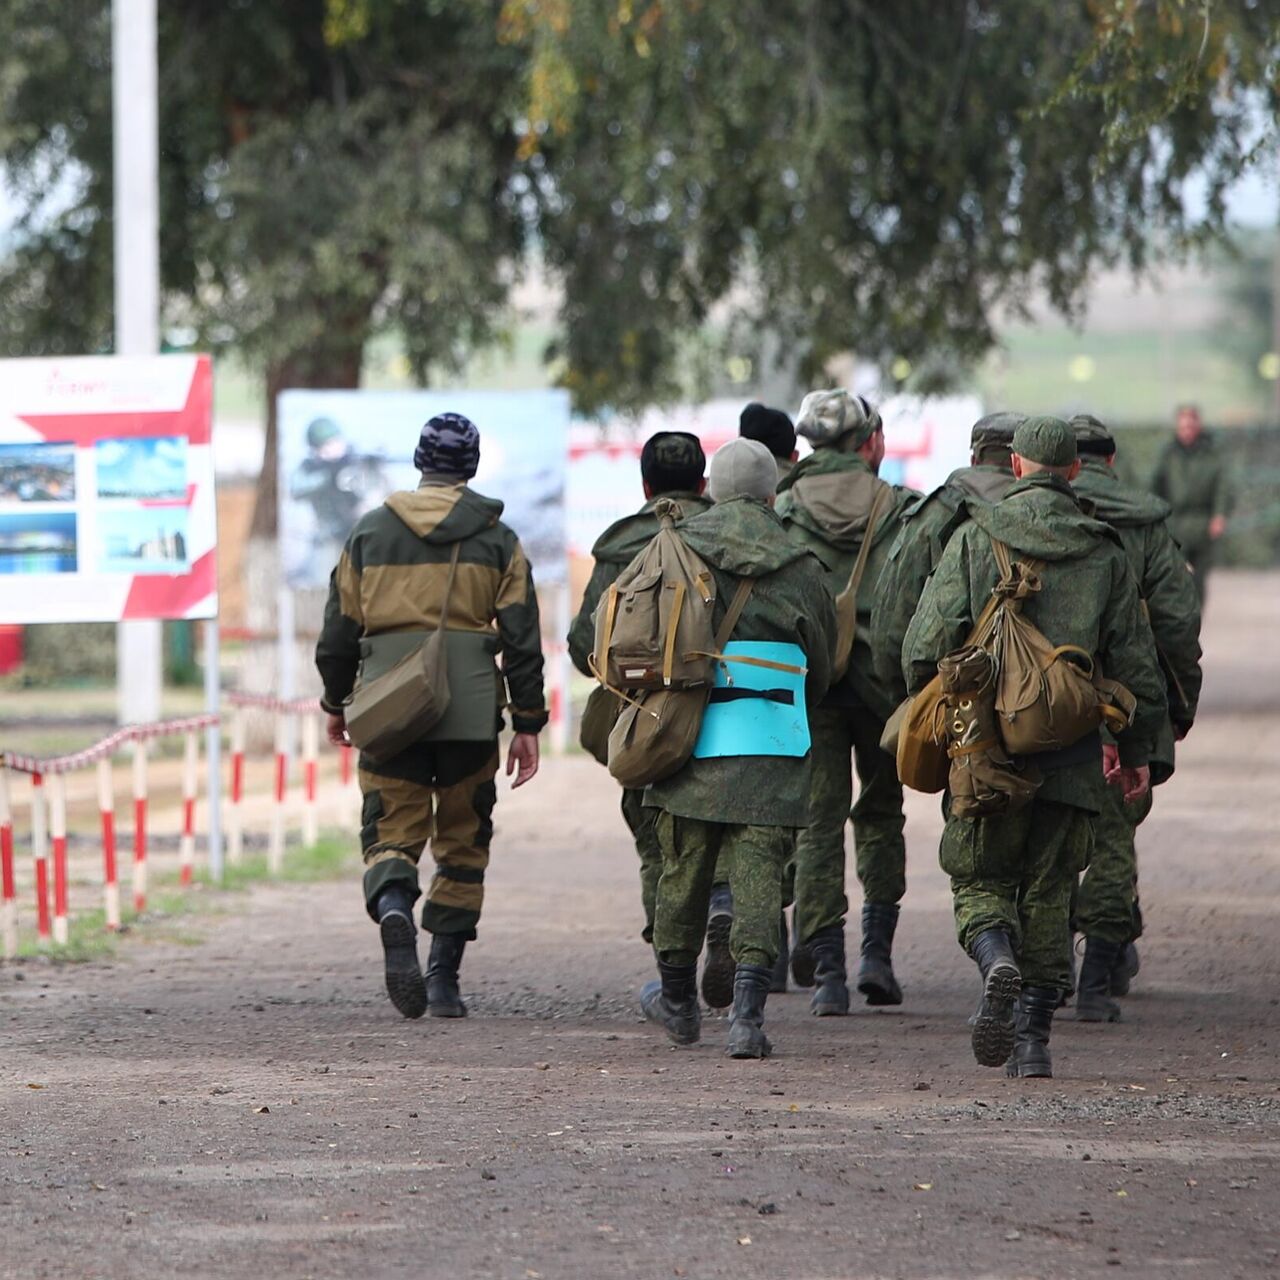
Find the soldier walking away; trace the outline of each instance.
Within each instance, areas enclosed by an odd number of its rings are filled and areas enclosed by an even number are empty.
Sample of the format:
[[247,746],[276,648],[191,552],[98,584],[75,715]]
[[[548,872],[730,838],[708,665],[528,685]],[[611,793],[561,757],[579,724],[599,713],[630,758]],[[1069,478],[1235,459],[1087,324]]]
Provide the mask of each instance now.
[[[877,473],[886,451],[880,414],[861,397],[842,390],[811,392],[802,404],[796,428],[815,448],[781,483],[777,509],[791,539],[819,557],[833,597],[847,590],[857,569],[856,630],[847,669],[812,714],[813,764],[808,823],[796,845],[793,973],[804,986],[806,952],[812,953],[816,985],[810,1008],[818,1016],[847,1015],[849,1007],[844,932],[848,903],[845,891],[845,825],[852,817],[857,873],[863,891],[861,964],[856,985],[870,1005],[900,1005],[903,996],[891,966],[891,949],[905,884],[905,852],[902,790],[893,762],[878,746],[896,699],[874,673],[869,630],[877,583],[908,508],[921,496],[914,491],[879,480]],[[851,752],[860,790],[852,808]]]
[[798,458],[796,446],[796,433],[791,419],[784,411],[771,408],[757,402],[751,402],[740,413],[739,433],[741,438],[753,440],[764,445],[774,457],[778,468],[779,482],[788,475]]
[[[1169,505],[1118,480],[1114,470],[1116,444],[1110,429],[1090,414],[1071,419],[1082,467],[1072,487],[1092,504],[1092,514],[1117,532],[1138,586],[1155,640],[1167,693],[1166,712],[1149,761],[1153,788],[1166,781],[1174,772],[1175,742],[1184,738],[1193,724],[1201,686],[1200,609],[1192,575],[1168,525]],[[1135,943],[1143,927],[1137,897],[1136,830],[1151,811],[1152,793],[1126,806],[1115,787],[1106,787],[1096,824],[1090,862],[1079,887],[1073,927],[1085,936],[1085,947],[1074,1004],[1078,1022],[1119,1021],[1120,1007],[1112,997],[1126,994],[1139,965]],[[1104,772],[1114,771],[1117,761],[1115,743],[1104,734]]]
[[[1149,626],[1141,610],[1137,587],[1116,533],[1084,513],[1069,483],[1079,472],[1074,435],[1065,421],[1041,417],[1018,425],[1011,444],[1016,482],[996,506],[973,504],[970,521],[951,538],[924,592],[904,642],[903,663],[907,689],[918,693],[936,672],[939,659],[963,645],[1001,576],[994,541],[1005,543],[1012,556],[1038,560],[1037,589],[1023,602],[1023,613],[1053,645],[1076,645],[1133,694],[1137,705],[1131,725],[1118,740],[1114,780],[1128,803],[1139,801],[1149,788],[1151,747],[1165,713],[1166,697]],[[1102,809],[1103,763],[1101,736],[1095,731],[1067,748],[1021,758],[1044,778],[1032,800],[1014,811],[963,819],[949,811],[939,852],[942,869],[950,876],[958,940],[977,964],[984,986],[980,1006],[971,1024],[975,1059],[984,1066],[1006,1065],[1010,1076],[1051,1077],[1049,1042],[1053,1014],[1070,979],[1069,913],[1073,887],[1089,856],[1094,818]]]
[[1025,415],[1003,411],[978,419],[971,431],[971,465],[956,470],[935,490],[905,507],[900,531],[889,553],[872,603],[871,640],[876,676],[899,703],[907,695],[902,672],[902,645],[926,582],[935,569],[950,538],[969,518],[970,502],[997,503],[1014,482],[1010,449],[1014,430]]
[[[779,948],[783,868],[793,849],[795,830],[806,821],[811,754],[804,706],[816,704],[827,691],[835,632],[834,609],[819,562],[787,536],[773,510],[777,472],[772,456],[759,443],[738,439],[724,446],[711,460],[709,493],[717,505],[677,526],[681,537],[710,567],[716,588],[714,624],[720,626],[744,579],[752,585],[726,650],[746,654],[764,644],[770,658],[808,670],[791,688],[754,689],[749,678],[735,674],[735,685],[713,691],[691,759],[673,775],[647,788],[644,802],[654,808],[663,868],[657,889],[653,939],[660,977],[642,991],[641,1009],[678,1044],[693,1043],[700,1035],[697,970],[717,860],[723,855],[730,870],[734,907],[730,944],[735,970],[728,1052],[733,1057],[760,1058],[772,1050],[763,1028],[764,1009]],[[759,715],[761,700],[786,711],[775,725],[773,713]]]
[[[594,641],[594,614],[600,600],[619,575],[656,534],[660,525],[653,509],[660,499],[675,500],[686,517],[698,514],[711,506],[710,498],[704,497],[706,458],[697,436],[682,432],[658,432],[644,444],[639,462],[645,502],[639,511],[614,523],[599,536],[592,550],[594,565],[580,608],[568,633],[568,650],[575,667],[585,675],[593,675],[588,664]],[[640,864],[641,894],[645,920],[643,939],[652,942],[654,903],[662,862],[655,831],[656,811],[643,807],[643,789],[623,788],[620,810],[633,837]]]
[[[363,800],[364,895],[368,913],[380,925],[388,995],[403,1016],[463,1017],[467,1013],[457,983],[464,946],[476,936],[489,857],[505,679],[513,732],[505,770],[518,788],[537,774],[539,758],[538,734],[546,722],[538,609],[530,568],[516,535],[501,522],[502,504],[467,487],[479,464],[480,438],[477,428],[460,414],[434,416],[423,428],[413,461],[423,476],[416,492],[396,492],[352,529],[333,575],[316,661],[323,683],[330,742],[346,742],[343,708],[358,676],[369,681],[391,667],[438,626],[449,595],[445,629],[450,699],[445,716],[422,740],[378,763],[362,755],[358,771]],[[422,916],[423,928],[433,935],[425,978],[419,968],[412,912],[419,891],[418,862],[429,839],[435,865]],[[456,575],[451,593],[447,584],[456,551]]]
[[1203,609],[1208,573],[1213,564],[1217,543],[1225,533],[1234,500],[1227,461],[1216,440],[1204,429],[1199,409],[1193,405],[1182,405],[1177,412],[1175,435],[1162,451],[1153,476],[1152,490],[1172,507],[1170,526],[1194,575],[1196,590]]

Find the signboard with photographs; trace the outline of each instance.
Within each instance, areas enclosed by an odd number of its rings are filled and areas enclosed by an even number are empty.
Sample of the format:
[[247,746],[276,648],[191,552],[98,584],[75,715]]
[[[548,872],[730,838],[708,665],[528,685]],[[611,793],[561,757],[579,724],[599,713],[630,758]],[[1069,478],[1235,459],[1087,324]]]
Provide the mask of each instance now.
[[0,577],[14,579],[0,593],[0,623],[76,622],[215,617],[216,613],[216,511],[211,440],[212,370],[208,356],[112,357],[0,361]]
[[565,582],[564,492],[569,420],[568,396],[560,391],[327,391],[289,390],[278,400],[280,537],[285,579],[292,589],[326,588],[344,543],[356,521],[397,489],[415,489],[420,479],[412,461],[421,425],[437,413],[454,412],[468,416],[478,427],[482,444],[479,470],[471,485],[480,493],[504,502],[503,519],[521,539],[539,588]]

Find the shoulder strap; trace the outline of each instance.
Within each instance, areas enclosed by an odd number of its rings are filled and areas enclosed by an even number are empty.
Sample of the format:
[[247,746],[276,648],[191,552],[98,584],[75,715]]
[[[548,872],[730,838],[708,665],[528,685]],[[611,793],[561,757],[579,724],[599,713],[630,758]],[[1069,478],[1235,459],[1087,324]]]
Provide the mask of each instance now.
[[888,484],[882,483],[870,508],[866,530],[845,591],[855,597],[865,571],[878,523],[892,491]]
[[730,639],[754,587],[754,578],[744,577],[739,581],[735,594],[730,603],[722,622],[715,635],[715,646],[718,651],[722,651]]
[[460,542],[454,542],[452,550],[449,573],[437,631],[444,631],[447,623],[452,592],[454,586],[460,555]]

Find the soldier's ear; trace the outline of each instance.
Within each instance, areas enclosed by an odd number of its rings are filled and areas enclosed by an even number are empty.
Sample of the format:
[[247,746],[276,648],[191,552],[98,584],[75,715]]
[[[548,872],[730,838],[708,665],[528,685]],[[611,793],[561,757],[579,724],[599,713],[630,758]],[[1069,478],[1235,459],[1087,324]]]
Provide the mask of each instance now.
[[1068,471],[1067,479],[1069,483],[1074,481],[1080,473],[1081,469],[1081,462],[1078,456],[1071,465]]

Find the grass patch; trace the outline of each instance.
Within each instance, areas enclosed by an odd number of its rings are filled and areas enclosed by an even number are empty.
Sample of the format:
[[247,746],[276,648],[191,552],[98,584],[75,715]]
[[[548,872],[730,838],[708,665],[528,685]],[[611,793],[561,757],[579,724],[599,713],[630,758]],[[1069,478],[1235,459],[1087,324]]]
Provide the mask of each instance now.
[[255,856],[236,866],[227,865],[222,883],[215,883],[205,869],[196,873],[192,889],[181,888],[177,873],[167,873],[152,879],[145,913],[122,910],[122,931],[108,932],[103,909],[78,913],[69,920],[69,937],[66,946],[39,947],[34,936],[19,940],[18,959],[45,957],[56,963],[82,963],[112,958],[122,940],[131,935],[188,946],[198,945],[202,938],[191,931],[171,926],[183,917],[230,911],[231,905],[217,895],[227,892],[244,892],[257,883],[307,883],[333,879],[359,868],[360,862],[348,840],[334,835],[321,837],[314,846],[287,849],[280,875],[270,876],[265,855]]

